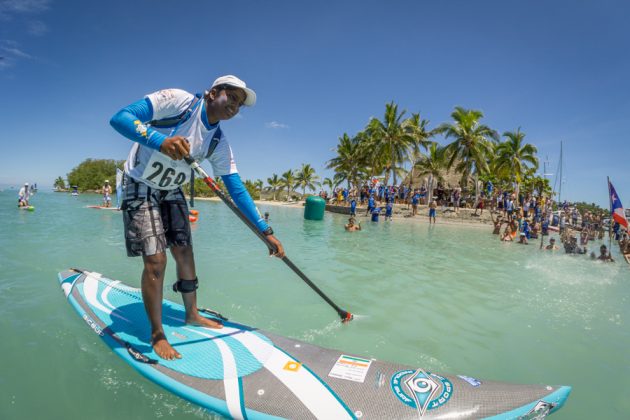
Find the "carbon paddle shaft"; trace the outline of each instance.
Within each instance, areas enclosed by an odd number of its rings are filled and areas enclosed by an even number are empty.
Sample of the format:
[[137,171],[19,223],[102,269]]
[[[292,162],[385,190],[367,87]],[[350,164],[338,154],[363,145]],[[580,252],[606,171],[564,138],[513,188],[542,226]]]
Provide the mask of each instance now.
[[[189,157],[184,157],[184,159],[204,182],[261,240],[266,244],[269,249],[277,251],[276,246],[268,240],[268,239],[241,211],[222,191],[216,183],[195,160]],[[353,319],[353,314],[343,310],[339,307],[322,291],[296,266],[292,262],[286,255],[280,259],[288,266],[308,285],[334,309],[342,319],[342,322],[347,322]]]

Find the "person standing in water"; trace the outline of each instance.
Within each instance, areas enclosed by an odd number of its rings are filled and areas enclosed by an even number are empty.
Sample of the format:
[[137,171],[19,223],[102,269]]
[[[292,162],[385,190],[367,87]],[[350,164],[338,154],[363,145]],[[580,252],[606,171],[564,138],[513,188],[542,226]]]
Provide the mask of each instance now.
[[367,217],[375,208],[375,201],[374,196],[375,195],[371,194],[368,200],[368,204],[366,214]]
[[356,199],[353,197],[350,203],[350,213],[351,217],[356,217],[356,205],[357,207]]
[[385,220],[387,220],[392,221],[393,209],[393,198],[387,202],[386,207],[385,216]]
[[414,193],[411,200],[412,206],[412,216],[414,216],[417,214],[417,210],[419,201],[419,194],[416,192],[414,192]]
[[614,262],[614,260],[611,255],[607,250],[607,249],[606,245],[601,245],[600,248],[600,255],[596,258],[599,260],[606,262]]
[[436,212],[437,204],[436,200],[432,200],[429,205],[429,222],[433,221],[433,224],[437,223],[436,222]]
[[257,95],[239,78],[229,75],[217,78],[206,93],[196,95],[177,89],[159,90],[122,109],[112,117],[110,124],[122,135],[135,142],[125,164],[122,189],[123,194],[122,207],[127,254],[131,257],[142,256],[144,268],[141,279],[142,296],[151,326],[151,344],[159,357],[169,360],[181,358],[181,354],[170,345],[164,333],[162,322],[163,281],[167,262],[167,247],[175,260],[178,279],[173,286],[173,290],[181,293],[186,311],[185,323],[211,328],[222,328],[221,322],[201,316],[198,312],[196,298],[198,283],[187,204],[181,186],[190,182],[191,168],[182,158],[189,156],[196,160],[209,160],[215,176],[220,176],[235,204],[256,227],[265,235],[274,248],[270,253],[280,258],[284,256],[283,245],[273,236],[273,231],[262,218],[239,176],[231,149],[219,123],[236,117],[242,106],[253,106]]
[[361,226],[359,221],[359,224],[356,224],[355,221],[354,217],[350,217],[348,220],[348,222],[344,227],[346,231],[357,231],[361,230]]
[[555,243],[555,238],[550,238],[549,243],[545,248],[545,250],[558,250],[559,248]]

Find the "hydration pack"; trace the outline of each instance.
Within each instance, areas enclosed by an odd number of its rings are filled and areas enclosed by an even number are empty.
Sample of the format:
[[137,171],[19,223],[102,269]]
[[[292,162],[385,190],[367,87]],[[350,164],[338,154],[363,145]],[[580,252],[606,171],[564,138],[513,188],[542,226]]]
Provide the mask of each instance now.
[[151,126],[157,128],[170,128],[175,127],[179,124],[184,122],[189,119],[196,104],[202,99],[203,95],[200,93],[196,93],[195,96],[187,108],[179,115],[158,120],[153,120],[148,123]]

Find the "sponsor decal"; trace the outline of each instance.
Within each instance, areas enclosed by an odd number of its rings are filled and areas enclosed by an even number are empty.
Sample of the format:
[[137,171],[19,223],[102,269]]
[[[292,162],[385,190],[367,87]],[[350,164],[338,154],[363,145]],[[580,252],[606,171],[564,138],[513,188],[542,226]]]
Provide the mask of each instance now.
[[518,420],[537,420],[546,418],[550,412],[555,406],[555,404],[546,402],[541,400],[537,402],[535,406],[526,414],[522,416],[518,417]]
[[163,100],[167,100],[173,98],[174,98],[175,95],[173,90],[171,89],[164,89],[157,92],[159,99]]
[[341,355],[329,373],[328,377],[331,377],[363,383],[373,360],[361,358],[345,355]]
[[149,364],[157,364],[157,361],[148,357],[141,353],[130,345],[129,343],[125,342],[124,343],[124,344],[128,352],[136,361]]
[[147,137],[147,126],[143,124],[138,120],[135,120],[134,122],[136,133],[144,137]]
[[100,336],[104,336],[104,334],[100,326],[86,314],[84,312],[83,316],[82,316],[84,320],[92,330]]
[[472,386],[475,387],[479,387],[477,386],[481,385],[481,381],[478,380],[472,377],[467,376],[463,375],[457,375],[459,378],[467,382]]
[[410,407],[416,409],[421,418],[427,410],[435,409],[447,403],[451,396],[453,391],[452,383],[447,379],[441,376],[427,372],[421,369],[414,370],[406,370],[400,371],[393,375],[391,381],[391,386],[392,390],[399,400]]
[[283,368],[285,370],[289,371],[296,372],[300,369],[301,365],[301,363],[293,361],[288,361]]
[[182,340],[184,340],[188,338],[187,336],[182,334],[175,331],[172,331],[172,335]]
[[375,387],[378,388],[382,388],[385,384],[386,379],[384,374],[380,371],[378,371],[376,375],[375,382],[376,380]]

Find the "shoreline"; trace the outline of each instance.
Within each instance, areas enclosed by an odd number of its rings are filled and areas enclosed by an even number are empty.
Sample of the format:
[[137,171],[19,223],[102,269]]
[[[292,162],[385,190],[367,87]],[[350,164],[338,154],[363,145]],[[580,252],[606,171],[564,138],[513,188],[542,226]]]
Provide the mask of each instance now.
[[[438,208],[437,213],[436,225],[462,226],[480,228],[493,228],[493,222],[485,216],[490,214],[488,209],[484,209],[484,216],[477,219],[468,219],[464,216],[473,217],[468,214],[475,212],[473,209],[461,209],[456,213],[448,208],[445,210]],[[407,217],[406,204],[397,204],[394,209],[394,213],[392,219],[396,221],[401,221],[405,223],[416,223],[429,224],[428,215],[428,205],[418,206],[418,214],[414,217]],[[293,202],[258,200],[254,200],[255,206],[266,205],[275,207],[304,208],[304,201]],[[370,221],[369,216],[363,216],[368,209],[365,207],[357,207],[357,219],[361,221]],[[217,197],[196,197],[195,200],[221,202],[221,199]],[[325,212],[330,213],[337,214],[341,216],[349,216],[345,214],[327,211]],[[384,217],[382,214],[378,223],[384,222]],[[350,206],[341,206],[345,208]]]

